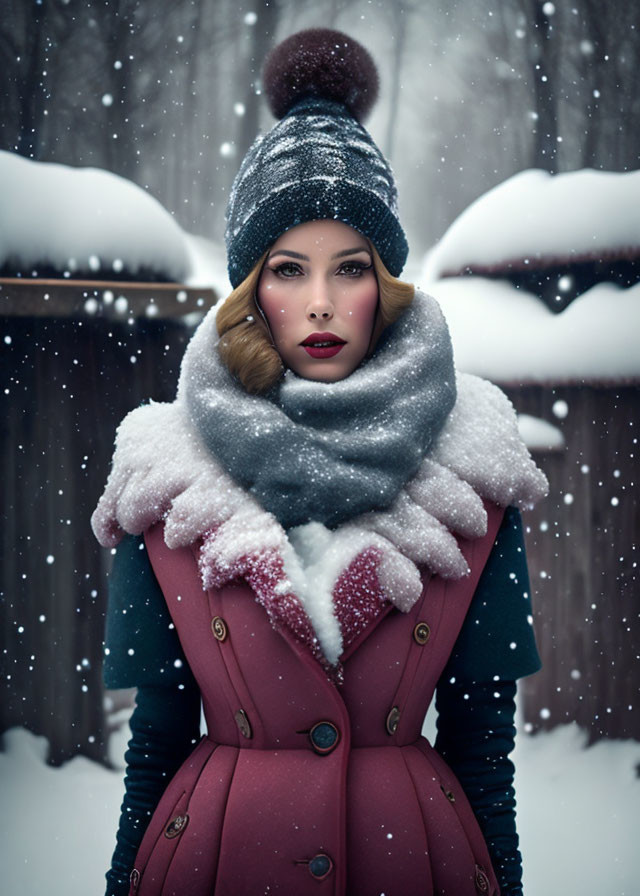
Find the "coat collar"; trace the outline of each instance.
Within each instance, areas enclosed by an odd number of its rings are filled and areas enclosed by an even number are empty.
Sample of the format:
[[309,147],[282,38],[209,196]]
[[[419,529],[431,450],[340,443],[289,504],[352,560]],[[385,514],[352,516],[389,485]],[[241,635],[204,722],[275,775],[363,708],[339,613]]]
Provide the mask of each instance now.
[[118,429],[112,469],[104,492],[92,517],[92,526],[101,545],[115,547],[125,532],[136,535],[164,520],[164,538],[169,548],[199,544],[198,559],[203,588],[219,587],[238,578],[246,579],[276,626],[286,624],[324,663],[334,667],[341,655],[391,605],[406,613],[422,593],[422,570],[455,580],[470,572],[457,539],[482,537],[488,529],[483,499],[505,507],[510,504],[529,507],[547,492],[547,483],[518,434],[515,413],[504,393],[488,382],[469,375],[458,375],[458,398],[434,447],[413,479],[409,480],[388,510],[365,513],[331,530],[315,521],[287,531],[224,471],[203,444],[180,401],[169,404],[152,403],[130,412]]

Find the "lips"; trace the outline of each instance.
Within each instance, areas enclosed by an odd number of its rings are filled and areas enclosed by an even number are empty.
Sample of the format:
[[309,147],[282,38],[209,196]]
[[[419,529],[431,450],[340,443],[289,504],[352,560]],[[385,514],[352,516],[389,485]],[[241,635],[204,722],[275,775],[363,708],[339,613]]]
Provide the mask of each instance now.
[[330,358],[338,354],[346,343],[343,339],[330,332],[315,332],[307,336],[304,341],[300,344],[311,357],[318,359]]

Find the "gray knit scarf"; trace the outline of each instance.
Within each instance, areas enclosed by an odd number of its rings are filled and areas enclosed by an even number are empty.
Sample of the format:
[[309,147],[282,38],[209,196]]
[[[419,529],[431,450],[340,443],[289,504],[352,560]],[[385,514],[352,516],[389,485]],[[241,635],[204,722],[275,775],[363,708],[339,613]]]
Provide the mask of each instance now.
[[372,356],[346,379],[330,384],[300,378],[290,370],[267,396],[250,396],[230,374],[218,356],[214,310],[208,314],[193,337],[183,358],[177,400],[186,403],[190,417],[207,447],[225,470],[287,529],[315,520],[331,528],[363,512],[389,507],[406,481],[415,475],[455,403],[456,393],[452,348],[446,322],[435,299],[417,291],[413,303],[400,319],[384,332]]

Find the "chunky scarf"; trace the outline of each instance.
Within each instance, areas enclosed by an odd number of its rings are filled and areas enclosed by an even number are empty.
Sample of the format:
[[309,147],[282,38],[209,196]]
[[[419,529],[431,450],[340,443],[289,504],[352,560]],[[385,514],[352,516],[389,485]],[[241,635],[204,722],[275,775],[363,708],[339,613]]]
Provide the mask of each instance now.
[[302,379],[290,371],[268,397],[251,396],[231,376],[218,356],[215,311],[209,313],[192,339],[183,360],[178,395],[206,447],[226,471],[287,529],[313,520],[332,527],[359,514],[388,507],[419,468],[441,430],[455,402],[456,390],[451,342],[445,320],[435,300],[417,291],[411,307],[381,338],[373,355],[345,380],[330,384]]
[[162,520],[166,545],[172,549],[199,544],[198,559],[204,589],[220,588],[230,581],[246,580],[276,627],[286,625],[322,660],[334,665],[347,645],[391,603],[406,613],[422,593],[421,569],[446,578],[458,579],[469,572],[458,539],[482,537],[488,528],[483,499],[501,505],[530,506],[546,493],[547,484],[518,434],[515,414],[507,398],[491,383],[462,373],[458,378],[458,399],[428,457],[387,510],[362,514],[332,530],[315,521],[286,532],[278,521],[232,480],[206,448],[181,403],[154,403],[134,409],[119,426],[109,480],[91,522],[100,544],[114,548],[125,532],[138,535]]

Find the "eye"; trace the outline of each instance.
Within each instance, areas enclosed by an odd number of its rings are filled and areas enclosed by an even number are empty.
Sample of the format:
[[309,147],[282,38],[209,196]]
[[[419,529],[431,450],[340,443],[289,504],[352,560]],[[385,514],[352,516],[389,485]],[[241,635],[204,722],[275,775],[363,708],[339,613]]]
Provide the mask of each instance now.
[[367,264],[355,260],[353,261],[346,261],[339,266],[338,273],[349,277],[360,277],[364,270],[368,270],[372,267],[371,263]]
[[294,262],[284,262],[270,269],[276,274],[276,275],[287,279],[291,279],[303,273],[299,265]]

